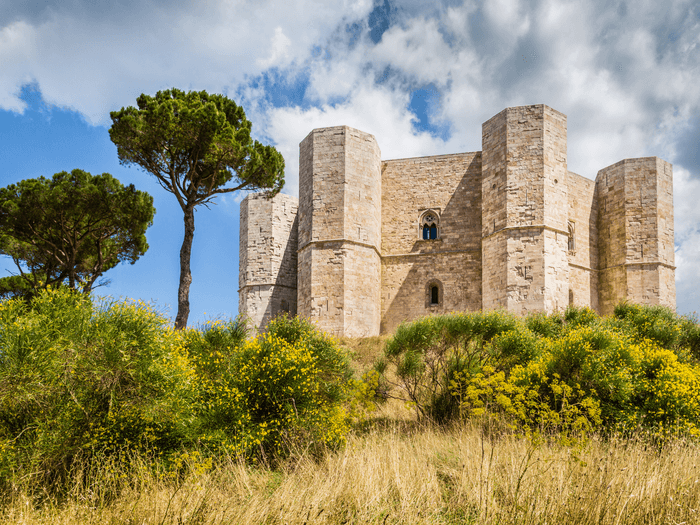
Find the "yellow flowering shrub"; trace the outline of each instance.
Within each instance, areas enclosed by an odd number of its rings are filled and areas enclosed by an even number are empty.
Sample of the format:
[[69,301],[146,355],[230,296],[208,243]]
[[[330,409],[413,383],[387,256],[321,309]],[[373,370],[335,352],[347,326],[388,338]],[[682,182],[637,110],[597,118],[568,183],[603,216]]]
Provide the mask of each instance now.
[[502,420],[513,429],[529,434],[534,432],[581,436],[598,427],[601,423],[599,402],[592,396],[587,394],[579,387],[571,387],[556,375],[539,385],[519,384],[513,381],[521,369],[517,366],[509,379],[504,371],[496,371],[492,366],[485,366],[480,372],[473,374],[463,372],[457,375],[451,384],[454,395],[459,398],[462,416],[467,418],[494,415],[502,416]]
[[159,453],[179,446],[193,415],[194,373],[180,336],[170,328],[169,321],[145,303],[125,301],[94,304],[90,297],[65,288],[43,290],[28,304],[16,299],[0,302],[0,443],[11,443],[14,464],[23,470],[32,469],[51,479],[64,477],[76,456],[103,455],[126,449],[145,449]]
[[[502,312],[455,314],[425,318],[402,326],[388,343],[385,361],[378,364],[378,370],[385,372],[388,364],[393,364],[406,400],[427,413],[437,413],[436,408],[457,406],[462,417],[502,416],[522,430],[547,429],[565,433],[643,427],[657,431],[659,436],[678,431],[693,435],[700,434],[700,367],[698,363],[700,329],[694,319],[678,316],[664,307],[624,304],[616,308],[614,317],[601,318],[587,307],[571,307],[562,313],[531,315],[522,320]],[[448,416],[454,412],[442,410]]]
[[210,327],[208,332],[220,332],[218,336],[209,335],[209,339],[232,343],[224,347],[200,343],[206,333],[190,334],[190,348],[199,348],[192,354],[197,370],[200,391],[198,440],[209,447],[246,455],[282,455],[300,441],[322,445],[336,446],[344,442],[347,426],[347,419],[342,403],[349,386],[350,373],[347,358],[335,340],[317,330],[305,320],[281,316],[270,322],[266,332],[253,339],[236,343],[224,334],[227,329],[224,325]]

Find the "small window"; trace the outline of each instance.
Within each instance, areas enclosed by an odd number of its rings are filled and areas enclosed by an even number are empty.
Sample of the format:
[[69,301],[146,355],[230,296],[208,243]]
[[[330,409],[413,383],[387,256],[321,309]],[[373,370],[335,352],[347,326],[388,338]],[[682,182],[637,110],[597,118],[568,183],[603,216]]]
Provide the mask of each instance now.
[[424,240],[433,240],[439,238],[439,216],[434,210],[428,210],[421,216],[420,225],[421,238]]
[[429,311],[435,311],[435,307],[443,306],[443,284],[437,279],[432,279],[425,284],[425,308]]
[[575,223],[571,222],[568,222],[568,251],[570,252],[574,252],[575,250]]

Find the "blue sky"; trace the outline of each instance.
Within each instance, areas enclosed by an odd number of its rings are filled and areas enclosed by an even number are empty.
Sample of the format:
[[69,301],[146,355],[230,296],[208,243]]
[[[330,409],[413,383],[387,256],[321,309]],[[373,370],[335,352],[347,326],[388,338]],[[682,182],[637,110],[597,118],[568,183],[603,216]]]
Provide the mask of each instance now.
[[[94,174],[105,172],[152,194],[157,213],[148,234],[149,250],[135,265],[122,264],[104,275],[112,282],[97,293],[150,300],[174,318],[179,268],[178,256],[183,233],[182,214],[173,196],[161,189],[147,173],[120,165],[108,134],[109,112],[134,103],[137,95],[171,87],[227,94],[245,108],[257,139],[274,144],[286,156],[286,194],[298,194],[298,144],[313,128],[345,124],[376,135],[384,159],[481,150],[481,123],[508,106],[544,103],[568,115],[568,169],[593,179],[598,170],[624,158],[656,155],[674,164],[677,302],[681,314],[700,310],[700,155],[700,3],[691,1],[579,2],[498,0],[486,2],[369,1],[277,0],[125,0],[118,2],[88,0],[3,3],[0,10],[0,186],[79,167]],[[227,195],[210,208],[197,210],[193,251],[190,324],[237,315],[238,298],[238,221],[240,196]],[[0,258],[0,276],[13,270],[12,261]]]

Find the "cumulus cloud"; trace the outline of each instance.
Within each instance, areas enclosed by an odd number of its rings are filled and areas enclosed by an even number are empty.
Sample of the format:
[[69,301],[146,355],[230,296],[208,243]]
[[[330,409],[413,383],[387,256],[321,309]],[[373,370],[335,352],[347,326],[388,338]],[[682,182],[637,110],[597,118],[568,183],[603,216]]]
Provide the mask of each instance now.
[[175,86],[186,89],[205,89],[223,93],[272,66],[286,66],[305,59],[312,46],[341,24],[364,18],[372,8],[369,0],[339,2],[304,0],[292,2],[210,0],[205,2],[135,2],[117,9],[110,4],[76,0],[65,5],[57,2],[40,12],[15,8],[6,25],[0,27],[0,57],[2,65],[2,80],[0,84],[0,108],[20,111],[23,106],[18,94],[22,85],[32,81],[38,84],[47,103],[79,110],[91,123],[106,123],[110,110],[133,103],[138,94]]
[[[109,110],[133,103],[137,94],[174,86],[228,93],[244,104],[257,136],[273,141],[286,157],[288,192],[297,193],[298,143],[315,127],[348,125],[376,135],[384,158],[481,150],[481,124],[502,109],[513,105],[544,103],[568,115],[568,163],[571,170],[591,179],[604,167],[624,158],[657,155],[673,163],[676,176],[676,218],[679,309],[697,308],[700,278],[693,266],[700,249],[696,203],[700,179],[697,138],[700,123],[700,4],[691,0],[664,2],[579,2],[504,0],[488,2],[446,0],[442,2],[347,0],[340,2],[305,0],[293,3],[270,0],[145,1],[127,0],[118,4],[76,0],[69,3],[51,0],[42,7],[12,3],[0,6],[0,108],[21,111],[20,86],[34,81],[49,103],[74,108],[93,123],[106,123]],[[449,131],[440,138],[430,133],[411,110],[411,92],[428,86],[438,92],[427,119]]]
[[299,144],[311,130],[318,128],[345,125],[370,133],[377,139],[383,159],[398,158],[408,156],[420,156],[443,153],[450,147],[448,143],[425,132],[416,132],[413,126],[414,115],[406,111],[408,96],[404,93],[385,88],[378,88],[368,85],[358,85],[349,99],[341,104],[325,104],[305,110],[298,108],[274,108],[269,111],[268,133],[285,157],[287,173],[285,191],[294,195],[298,195],[298,166]]

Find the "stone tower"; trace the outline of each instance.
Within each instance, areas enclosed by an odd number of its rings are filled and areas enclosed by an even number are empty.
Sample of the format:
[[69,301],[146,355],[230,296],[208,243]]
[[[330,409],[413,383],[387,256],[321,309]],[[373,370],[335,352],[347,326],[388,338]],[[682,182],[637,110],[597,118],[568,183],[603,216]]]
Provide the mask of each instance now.
[[600,312],[605,315],[612,312],[616,304],[623,300],[644,304],[659,304],[675,308],[674,251],[674,233],[672,168],[670,164],[656,157],[624,159],[598,172],[596,186],[599,202],[598,224],[600,263]]
[[299,183],[298,314],[314,320],[320,328],[330,333],[354,337],[378,335],[381,321],[381,170],[380,151],[374,136],[345,126],[315,129],[300,144]]
[[568,281],[567,178],[567,139],[566,116],[544,104],[507,108],[482,125],[482,276],[483,310],[502,308],[518,314],[534,311],[550,312],[567,306],[569,287]]
[[287,195],[279,194],[272,199],[268,199],[262,194],[250,194],[240,204],[239,271],[239,312],[245,314],[254,327],[262,329],[272,317],[282,312],[287,312],[291,315],[297,314],[297,199]]

